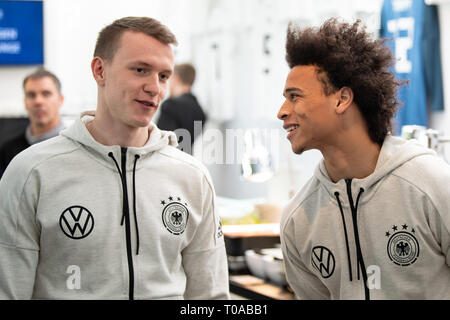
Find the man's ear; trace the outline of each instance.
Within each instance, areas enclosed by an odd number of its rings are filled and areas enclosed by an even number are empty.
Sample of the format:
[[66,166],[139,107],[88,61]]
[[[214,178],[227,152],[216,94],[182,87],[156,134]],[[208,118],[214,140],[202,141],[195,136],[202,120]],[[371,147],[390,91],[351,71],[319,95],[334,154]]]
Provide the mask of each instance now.
[[99,57],[94,57],[94,58],[91,63],[91,68],[93,76],[99,86],[103,86],[105,82],[105,60]]
[[60,99],[59,97],[60,101],[60,104],[58,108],[61,108],[64,102],[65,97],[63,96],[65,95],[60,94]]
[[353,101],[354,96],[353,91],[351,88],[347,87],[342,87],[342,88],[338,90],[335,94],[337,99],[336,106],[336,112],[339,114],[343,114],[352,103]]

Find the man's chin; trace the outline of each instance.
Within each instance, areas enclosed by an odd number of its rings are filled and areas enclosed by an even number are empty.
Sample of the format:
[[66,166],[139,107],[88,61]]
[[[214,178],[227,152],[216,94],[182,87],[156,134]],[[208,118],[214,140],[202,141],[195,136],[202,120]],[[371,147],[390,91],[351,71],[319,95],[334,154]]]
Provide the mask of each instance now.
[[139,128],[144,128],[149,126],[152,119],[151,118],[149,119],[144,119],[136,120],[134,124],[134,127]]
[[33,124],[37,127],[46,127],[49,123],[50,122],[45,119],[33,119]]
[[297,147],[293,145],[292,146],[292,151],[296,154],[301,155],[304,151],[308,150],[306,148],[302,146],[298,147]]

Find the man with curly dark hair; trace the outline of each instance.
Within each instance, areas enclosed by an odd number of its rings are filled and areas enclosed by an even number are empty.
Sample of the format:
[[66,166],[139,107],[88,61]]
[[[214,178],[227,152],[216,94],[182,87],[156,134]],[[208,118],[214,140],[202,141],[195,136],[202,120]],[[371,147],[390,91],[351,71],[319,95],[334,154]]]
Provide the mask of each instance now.
[[321,27],[300,29],[290,24],[287,32],[286,59],[291,69],[287,77],[284,92],[285,100],[277,116],[283,122],[294,152],[298,154],[311,149],[317,149],[324,155],[313,176],[285,207],[281,221],[281,240],[288,282],[300,299],[450,299],[450,192],[448,185],[450,178],[450,168],[435,152],[416,143],[392,136],[392,119],[399,105],[396,95],[399,83],[389,69],[393,62],[391,53],[382,40],[372,38],[360,21],[346,23],[333,18],[326,21]]

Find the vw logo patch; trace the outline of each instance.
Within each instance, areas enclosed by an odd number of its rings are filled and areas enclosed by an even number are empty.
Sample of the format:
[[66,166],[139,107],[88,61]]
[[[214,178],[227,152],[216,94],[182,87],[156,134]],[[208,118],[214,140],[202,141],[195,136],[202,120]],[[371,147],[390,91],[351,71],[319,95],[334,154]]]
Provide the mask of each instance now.
[[394,225],[391,229],[394,231],[391,235],[389,231],[385,234],[389,239],[387,245],[387,252],[389,257],[392,262],[400,266],[407,266],[412,264],[416,261],[419,256],[420,249],[418,241],[414,235],[415,231],[413,227],[409,232],[408,229],[408,225],[404,224],[401,231],[398,231],[399,227]]
[[71,206],[63,211],[60,217],[59,222],[61,229],[65,235],[72,239],[82,239],[88,236],[92,232],[94,225],[94,220],[93,216],[89,210],[81,206]]
[[[164,200],[160,202],[165,206],[163,210],[162,215],[162,220],[165,227],[168,231],[175,235],[179,235],[183,233],[186,227],[189,215],[189,212],[185,205],[179,202],[171,202],[166,205]],[[173,197],[169,197],[169,200],[173,201]],[[182,200],[179,197],[178,200]]]
[[316,246],[312,249],[311,256],[311,262],[314,268],[318,270],[323,278],[329,278],[333,273],[335,269],[335,260],[334,256],[331,251],[327,248],[323,246]]

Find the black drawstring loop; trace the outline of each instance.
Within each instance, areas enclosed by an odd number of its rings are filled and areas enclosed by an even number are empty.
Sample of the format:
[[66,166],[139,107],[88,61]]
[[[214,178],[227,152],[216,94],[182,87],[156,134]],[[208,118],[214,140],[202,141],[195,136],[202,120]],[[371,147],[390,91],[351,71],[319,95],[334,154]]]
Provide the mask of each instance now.
[[[116,166],[118,172],[121,179],[122,181],[123,177],[123,176],[117,161],[116,160],[112,152],[109,152],[108,155],[111,159],[112,158]],[[123,212],[121,220],[121,225],[123,225],[125,216],[125,213]]]
[[344,233],[345,237],[347,254],[349,267],[349,276],[351,282],[352,280],[352,267],[350,253],[348,238],[347,230],[346,228],[346,224],[342,207],[342,205],[339,198],[339,192],[335,192],[334,194],[337,200],[339,207],[344,228]]
[[118,172],[121,178],[122,178],[122,174],[119,166],[112,152],[109,152],[108,155],[111,159],[112,158],[116,166]]
[[[349,276],[351,282],[352,280],[352,268],[350,252],[346,224],[343,210],[341,202],[339,198],[339,192],[335,192],[334,194],[338,203],[343,224],[345,237],[347,254],[349,267]],[[352,208],[356,211],[357,210],[360,198],[365,189],[361,188],[358,194],[355,206],[354,208],[352,203],[350,204]],[[359,279],[359,255],[357,255],[357,265],[358,281]],[[356,223],[356,217],[353,218],[355,219],[354,223]],[[351,199],[351,195],[349,198]]]
[[358,194],[355,207],[357,210],[358,206],[358,202],[359,204],[360,197],[364,191],[365,190],[361,187]]
[[140,254],[139,253],[139,233],[137,217],[136,208],[136,184],[135,179],[136,167],[137,161],[140,157],[139,155],[135,155],[135,159],[133,169],[133,206],[135,223],[137,242],[136,251],[136,255]]
[[[362,269],[366,300],[370,300],[370,293],[367,284],[367,275],[364,262],[362,255],[358,232],[357,221],[357,211],[360,198],[365,189],[360,188],[357,197],[356,202],[354,204],[351,189],[351,179],[347,179],[345,180],[347,187],[347,193],[349,201],[350,209],[351,209],[354,235],[357,254],[357,272],[358,280],[360,280],[360,267]],[[352,270],[348,238],[345,220],[344,213],[341,202],[339,198],[339,192],[334,192],[334,196],[335,196],[340,210],[341,216],[343,222],[347,253],[349,266],[349,273],[350,281],[352,281]]]
[[359,278],[360,268],[362,271],[363,279],[365,291],[365,296],[366,300],[370,300],[370,293],[367,284],[367,274],[365,265],[364,260],[362,254],[359,236],[357,221],[357,211],[360,197],[364,191],[364,189],[360,188],[357,198],[356,203],[354,203],[352,195],[351,186],[351,179],[346,179],[347,191],[350,207],[352,214],[354,234],[355,241],[357,252],[358,280]]
[[[139,155],[135,155],[135,159],[133,169],[133,207],[135,223],[136,233],[137,242],[136,251],[136,255],[140,254],[139,253],[139,248],[140,244],[139,239],[139,231],[137,218],[136,201],[136,181],[135,183],[136,178],[135,177],[137,160],[141,157]],[[122,181],[123,181],[123,174],[112,152],[109,152],[108,155],[111,159],[112,158],[116,166],[118,172]],[[125,217],[125,212],[124,210],[121,220],[121,225],[123,225]],[[126,192],[126,190],[123,191]]]

